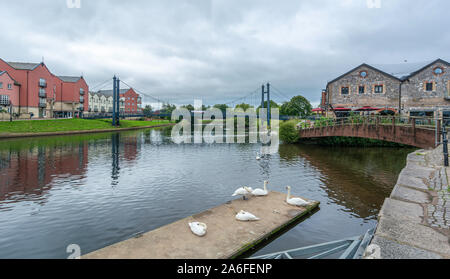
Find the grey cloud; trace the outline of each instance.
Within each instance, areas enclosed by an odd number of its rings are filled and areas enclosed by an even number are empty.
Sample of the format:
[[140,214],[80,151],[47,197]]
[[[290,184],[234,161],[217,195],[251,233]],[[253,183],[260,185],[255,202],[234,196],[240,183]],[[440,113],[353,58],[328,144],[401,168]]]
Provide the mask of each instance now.
[[[78,75],[82,72],[91,86],[98,84],[115,74],[142,91],[175,103],[192,103],[194,98],[201,98],[207,104],[227,102],[245,95],[255,90],[264,82],[270,81],[285,95],[292,96],[302,94],[315,103],[319,101],[321,89],[325,87],[327,81],[363,62],[376,64],[426,61],[438,58],[449,59],[448,48],[450,37],[447,27],[447,11],[450,6],[449,1],[401,0],[392,1],[382,0],[382,9],[368,9],[365,0],[270,1],[266,0],[189,0],[135,1],[101,0],[92,1],[82,0],[82,9],[67,9],[66,0],[14,1],[0,0],[8,12],[3,14],[1,53],[2,59],[37,62],[44,56],[46,62],[55,73],[65,75]],[[276,101],[282,101],[279,95],[274,95]],[[145,103],[153,101],[144,98]]]

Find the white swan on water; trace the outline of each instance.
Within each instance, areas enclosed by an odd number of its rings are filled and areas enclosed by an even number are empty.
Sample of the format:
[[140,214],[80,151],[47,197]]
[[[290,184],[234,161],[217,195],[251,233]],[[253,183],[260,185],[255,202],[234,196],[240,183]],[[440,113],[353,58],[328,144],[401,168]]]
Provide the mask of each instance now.
[[243,199],[246,200],[246,195],[250,194],[253,190],[251,187],[244,186],[236,190],[232,196],[234,197],[235,196],[243,196]]
[[292,187],[288,186],[286,188],[288,191],[286,202],[291,205],[303,207],[309,205],[310,203],[300,198],[291,198],[291,188]]
[[260,219],[251,213],[242,210],[236,215],[236,219],[239,221],[256,221],[260,220]]
[[200,237],[203,237],[205,234],[206,236],[207,229],[207,225],[203,223],[197,222],[192,222],[190,223],[189,224],[190,228],[192,232],[196,235]]
[[264,181],[264,189],[261,189],[259,188],[252,191],[252,195],[257,196],[267,196],[269,193],[267,189],[267,184],[269,183],[268,181]]

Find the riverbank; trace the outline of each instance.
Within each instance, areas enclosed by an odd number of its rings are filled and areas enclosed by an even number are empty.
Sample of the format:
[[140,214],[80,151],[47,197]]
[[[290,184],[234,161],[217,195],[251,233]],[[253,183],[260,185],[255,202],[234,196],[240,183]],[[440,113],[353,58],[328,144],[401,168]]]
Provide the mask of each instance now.
[[132,130],[150,128],[164,127],[174,125],[174,124],[167,120],[137,121],[139,120],[120,120],[120,127],[112,127],[111,120],[105,119],[90,120],[82,119],[58,119],[56,120],[34,120],[5,122],[0,122],[0,139],[46,136],[64,135],[68,135],[90,133],[110,132]]
[[417,151],[408,155],[406,168],[401,173],[397,183],[390,197],[385,202],[379,215],[379,223],[372,244],[378,245],[381,249],[381,258],[386,259],[422,259],[426,258],[435,259],[450,259],[450,189],[448,175],[450,168],[443,166],[443,149],[441,145],[436,149],[427,151],[423,150]]

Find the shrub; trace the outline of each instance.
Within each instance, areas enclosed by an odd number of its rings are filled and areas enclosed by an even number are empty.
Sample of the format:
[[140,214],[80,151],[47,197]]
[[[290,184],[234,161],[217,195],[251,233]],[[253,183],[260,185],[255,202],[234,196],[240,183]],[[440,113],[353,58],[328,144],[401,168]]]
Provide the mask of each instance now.
[[280,139],[285,143],[295,143],[299,141],[299,133],[296,127],[296,125],[297,121],[288,121],[280,124]]

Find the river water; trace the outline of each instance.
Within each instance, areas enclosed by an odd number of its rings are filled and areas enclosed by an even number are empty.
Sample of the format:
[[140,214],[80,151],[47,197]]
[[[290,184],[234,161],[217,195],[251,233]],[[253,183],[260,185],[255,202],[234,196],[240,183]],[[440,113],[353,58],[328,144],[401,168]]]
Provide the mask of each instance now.
[[171,143],[169,129],[99,134],[0,141],[0,258],[68,258],[67,246],[71,244],[80,245],[82,255],[129,238],[140,232],[146,232],[229,201],[234,190],[243,185],[262,188],[264,180],[270,180],[269,189],[284,192],[287,185],[292,186],[293,194],[320,201],[321,205],[319,211],[256,253],[258,255],[341,239],[362,234],[376,225],[376,217],[385,198],[390,195],[399,174],[406,162],[406,155],[414,149],[384,148],[357,148],[327,147],[311,145],[281,145],[278,152],[260,161],[255,160],[260,145],[250,144],[189,144],[179,145]]

